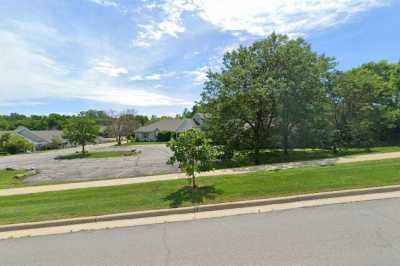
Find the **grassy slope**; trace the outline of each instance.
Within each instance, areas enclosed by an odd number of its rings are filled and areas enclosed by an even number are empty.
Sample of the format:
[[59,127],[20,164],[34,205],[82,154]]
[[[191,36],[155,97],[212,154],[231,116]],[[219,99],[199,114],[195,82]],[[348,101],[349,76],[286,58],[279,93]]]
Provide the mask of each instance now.
[[[400,147],[394,146],[387,146],[385,147],[375,147],[368,150],[361,148],[352,148],[341,150],[337,155],[333,154],[330,150],[314,149],[297,149],[289,151],[289,155],[285,155],[281,150],[264,150],[261,154],[260,164],[266,164],[279,163],[292,162],[313,160],[322,159],[333,158],[341,156],[357,155],[366,154],[379,153],[400,152]],[[223,162],[219,162],[214,165],[215,169],[231,168],[247,166],[255,165],[252,160],[252,155],[251,151],[243,151],[236,153],[232,161]]]
[[122,146],[130,146],[143,145],[147,145],[162,144],[166,144],[169,142],[153,141],[136,141],[132,142],[122,143]]
[[134,156],[138,154],[138,152],[132,151],[104,151],[102,152],[89,152],[84,154],[80,153],[77,153],[58,157],[57,159],[63,160],[82,159],[87,159],[110,158],[117,157],[130,156]]
[[21,196],[0,197],[0,224],[56,219],[123,212],[184,206],[189,206],[193,204],[210,203],[215,203],[282,196],[306,193],[354,188],[400,184],[400,159],[390,160],[376,161],[347,164],[335,166],[317,167],[283,170],[275,172],[259,172],[241,175],[229,175],[217,177],[203,177],[198,180],[201,188],[194,192],[190,189],[183,187],[187,184],[187,180],[178,180],[129,185],[113,187],[86,189],[57,192],[51,192]]

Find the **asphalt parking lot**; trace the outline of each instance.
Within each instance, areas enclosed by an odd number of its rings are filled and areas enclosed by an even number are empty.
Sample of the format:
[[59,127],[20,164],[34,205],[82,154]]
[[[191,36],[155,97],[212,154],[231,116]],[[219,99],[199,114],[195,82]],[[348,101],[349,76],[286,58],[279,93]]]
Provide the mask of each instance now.
[[108,145],[92,146],[88,147],[89,151],[128,150],[136,149],[141,152],[137,156],[112,158],[92,159],[58,160],[54,158],[60,155],[70,154],[80,149],[78,148],[67,149],[61,150],[8,156],[0,157],[0,169],[10,168],[17,169],[35,169],[40,172],[33,176],[26,178],[25,182],[29,183],[71,181],[88,180],[110,178],[132,177],[179,172],[178,168],[174,166],[168,165],[166,163],[172,152],[163,144],[150,145],[124,146],[120,147]]

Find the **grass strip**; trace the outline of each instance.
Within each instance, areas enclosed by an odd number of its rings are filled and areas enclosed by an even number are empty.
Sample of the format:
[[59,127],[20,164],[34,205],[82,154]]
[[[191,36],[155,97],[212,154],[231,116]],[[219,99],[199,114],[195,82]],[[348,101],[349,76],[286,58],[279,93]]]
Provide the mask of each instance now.
[[134,156],[138,154],[139,152],[133,150],[131,151],[110,151],[94,152],[78,153],[61,156],[56,157],[57,160],[64,160],[83,159],[89,159],[110,158],[119,157],[130,156]]
[[309,193],[331,191],[354,188],[360,188],[400,184],[400,159],[373,161],[332,166],[291,169],[272,172],[258,172],[240,175],[228,175],[216,177],[198,177],[199,189],[193,190],[187,186],[187,180],[179,180],[156,182],[110,187],[73,190],[58,192],[50,192],[27,195],[0,197],[0,224],[7,224],[38,221],[108,214],[124,212],[189,206],[196,204],[207,204],[275,197]]

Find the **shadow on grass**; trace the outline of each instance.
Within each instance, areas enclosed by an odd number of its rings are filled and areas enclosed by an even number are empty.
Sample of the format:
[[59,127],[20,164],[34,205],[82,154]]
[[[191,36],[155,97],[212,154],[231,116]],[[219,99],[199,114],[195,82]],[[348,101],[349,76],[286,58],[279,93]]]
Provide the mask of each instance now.
[[222,194],[223,192],[222,190],[218,190],[213,186],[206,186],[198,187],[194,188],[190,186],[186,186],[173,193],[165,197],[165,200],[171,201],[170,207],[175,208],[182,206],[183,203],[189,202],[193,205],[203,203],[205,199],[215,199],[216,196]]
[[78,159],[91,158],[96,159],[107,158],[122,157],[126,157],[138,155],[141,152],[134,149],[133,149],[129,151],[103,151],[93,152],[77,153],[67,155],[63,155],[55,157],[55,160],[69,160]]
[[87,151],[86,153],[82,154],[84,153],[79,153],[66,155],[62,155],[55,157],[55,160],[70,160],[77,159],[90,158],[91,156]]

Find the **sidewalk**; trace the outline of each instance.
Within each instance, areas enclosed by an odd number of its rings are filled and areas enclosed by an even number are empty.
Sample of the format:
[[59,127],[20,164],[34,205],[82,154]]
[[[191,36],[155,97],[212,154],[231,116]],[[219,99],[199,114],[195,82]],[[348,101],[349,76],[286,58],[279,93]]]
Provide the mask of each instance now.
[[[116,186],[133,184],[160,181],[182,179],[187,177],[182,173],[175,174],[148,176],[129,178],[113,179],[72,183],[49,185],[25,187],[21,188],[1,189],[0,192],[0,197],[3,196],[20,195],[45,192],[89,188]],[[286,169],[310,166],[316,166],[351,163],[358,162],[379,160],[400,158],[400,152],[394,152],[390,153],[382,153],[363,155],[340,157],[332,159],[327,159],[307,161],[275,164],[226,169],[217,170],[200,174],[199,176],[213,176],[239,174],[242,174],[259,171],[271,171],[279,169]]]
[[400,186],[388,186],[363,189],[358,189],[319,193],[301,195],[275,198],[207,205],[182,208],[147,211],[127,213],[99,216],[30,223],[8,225],[0,226],[0,240],[5,239],[46,235],[61,234],[90,230],[96,230],[116,228],[153,224],[213,218],[238,215],[262,213],[274,211],[339,204],[358,202],[364,201],[400,198]]

